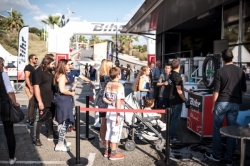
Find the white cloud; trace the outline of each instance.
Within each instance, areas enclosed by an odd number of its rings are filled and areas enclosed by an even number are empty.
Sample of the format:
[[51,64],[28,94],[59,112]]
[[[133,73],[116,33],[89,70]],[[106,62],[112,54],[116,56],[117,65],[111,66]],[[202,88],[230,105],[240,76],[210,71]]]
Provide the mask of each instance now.
[[[44,17],[45,13],[43,13],[37,5],[34,5],[30,4],[29,0],[14,0],[16,1],[10,0],[1,0],[0,11],[2,13],[5,15],[5,11],[7,14],[7,10],[14,9],[20,12],[20,11],[24,10],[28,12],[26,13],[32,17],[35,21],[41,21],[39,20],[46,18]],[[32,24],[36,24],[40,25],[39,24],[38,22],[32,22]],[[28,17],[27,14],[26,17]],[[22,15],[22,12],[21,13]],[[25,22],[26,24],[26,21]]]
[[47,14],[45,15],[34,16],[33,19],[37,21],[40,21],[48,18],[48,15]]
[[45,4],[45,6],[47,6],[49,8],[56,8],[58,6],[54,4]]
[[20,0],[16,1],[6,0],[1,0],[0,12],[3,12],[7,10],[10,10],[10,8],[20,11],[22,9],[26,9],[26,10],[31,12],[37,14],[41,13],[40,8],[39,10],[38,6],[30,4],[28,0]]
[[69,16],[70,20],[75,21],[81,21],[81,16],[79,17],[70,17]]

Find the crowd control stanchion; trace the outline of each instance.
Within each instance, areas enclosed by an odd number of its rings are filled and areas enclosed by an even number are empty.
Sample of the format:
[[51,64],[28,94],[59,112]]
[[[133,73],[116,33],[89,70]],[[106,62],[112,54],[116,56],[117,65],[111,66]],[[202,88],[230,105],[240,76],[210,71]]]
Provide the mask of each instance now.
[[[90,111],[86,110],[86,132],[85,130],[86,134],[82,134],[81,133],[80,138],[86,140],[91,140],[95,138],[95,136],[94,135],[89,133],[89,112]],[[86,96],[86,108],[89,108],[89,96]]]
[[75,109],[76,121],[75,125],[76,129],[76,157],[74,158],[69,159],[67,162],[68,165],[73,166],[73,165],[75,166],[79,166],[86,165],[88,162],[89,161],[85,158],[81,158],[80,155],[80,106],[76,106]]
[[154,163],[158,166],[160,166],[173,165],[173,161],[172,163],[169,158],[170,154],[170,120],[171,112],[171,108],[166,108],[165,114],[166,116],[166,124],[167,122],[166,129],[166,138],[165,136],[166,141],[165,154],[165,159],[162,159],[155,162],[157,163]]

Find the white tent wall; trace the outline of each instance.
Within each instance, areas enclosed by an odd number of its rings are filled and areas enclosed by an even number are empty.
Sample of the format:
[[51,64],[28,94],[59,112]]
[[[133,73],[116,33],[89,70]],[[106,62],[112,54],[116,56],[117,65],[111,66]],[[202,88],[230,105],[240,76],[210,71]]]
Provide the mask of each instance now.
[[250,54],[247,49],[243,46],[235,46],[232,51],[234,56],[233,61],[234,63],[235,61],[237,64],[238,60],[239,55],[238,57],[239,52],[237,51],[239,51],[239,47],[241,47],[241,62],[246,63],[250,63]]
[[12,58],[16,57],[15,58],[17,57],[11,54],[0,44],[0,57],[5,58],[3,59],[7,62],[8,59]]

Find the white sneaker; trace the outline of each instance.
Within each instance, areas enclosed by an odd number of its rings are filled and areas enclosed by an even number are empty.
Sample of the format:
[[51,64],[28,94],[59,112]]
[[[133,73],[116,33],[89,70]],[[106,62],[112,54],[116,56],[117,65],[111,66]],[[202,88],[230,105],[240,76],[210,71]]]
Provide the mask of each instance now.
[[166,129],[166,124],[163,124],[160,126],[161,130],[161,131],[165,131]]
[[66,142],[66,146],[68,147],[71,146],[71,142]]
[[70,151],[70,148],[65,145],[59,146],[61,145],[56,145],[55,150],[56,151],[64,151],[65,152]]
[[9,159],[9,161],[10,165],[14,165],[16,162],[16,158],[12,158],[14,159]]

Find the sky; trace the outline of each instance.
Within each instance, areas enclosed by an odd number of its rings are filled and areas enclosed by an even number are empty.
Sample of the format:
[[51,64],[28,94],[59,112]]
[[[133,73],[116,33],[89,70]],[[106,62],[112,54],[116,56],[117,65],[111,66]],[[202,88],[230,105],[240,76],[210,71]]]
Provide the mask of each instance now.
[[[140,7],[145,0],[0,0],[0,14],[5,16],[9,16],[8,10],[14,9],[18,11],[22,14],[25,25],[27,25],[30,27],[36,27],[39,29],[43,29],[45,24],[40,21],[49,17],[47,15],[64,15],[71,20],[76,21],[99,22],[123,22],[126,24],[132,17]],[[140,36],[138,44],[145,44],[145,38]],[[105,38],[104,36],[100,38]]]

